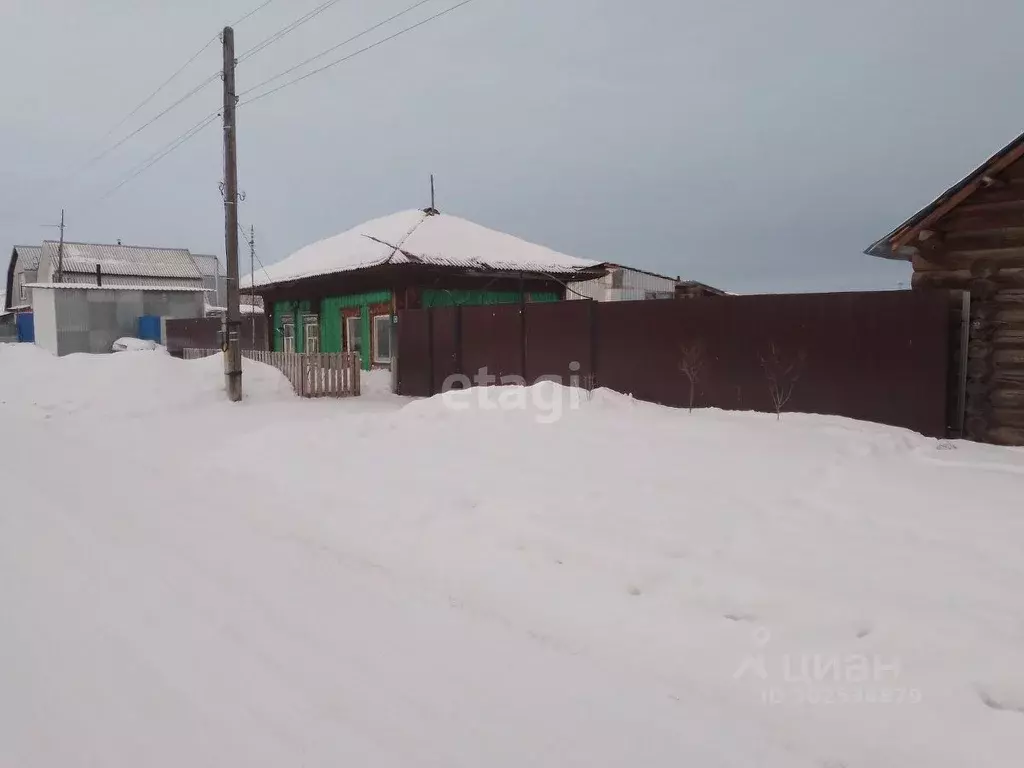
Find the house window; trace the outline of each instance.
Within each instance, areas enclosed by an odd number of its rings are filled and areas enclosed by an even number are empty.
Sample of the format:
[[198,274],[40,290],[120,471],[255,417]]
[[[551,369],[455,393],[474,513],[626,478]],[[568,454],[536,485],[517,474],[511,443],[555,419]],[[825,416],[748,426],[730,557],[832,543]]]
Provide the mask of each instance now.
[[281,327],[282,341],[282,350],[285,352],[295,352],[295,327],[291,318],[284,320]]
[[391,315],[378,315],[373,317],[373,358],[375,363],[390,363],[391,359]]
[[304,351],[307,353],[319,353],[319,328],[318,317],[315,315],[306,315],[303,322],[304,330]]
[[26,303],[28,299],[28,294],[25,281],[25,276],[23,272],[18,275],[18,282],[20,294],[20,300],[22,303]]
[[357,316],[345,318],[345,346],[347,352],[359,354],[362,348],[361,339],[361,317]]

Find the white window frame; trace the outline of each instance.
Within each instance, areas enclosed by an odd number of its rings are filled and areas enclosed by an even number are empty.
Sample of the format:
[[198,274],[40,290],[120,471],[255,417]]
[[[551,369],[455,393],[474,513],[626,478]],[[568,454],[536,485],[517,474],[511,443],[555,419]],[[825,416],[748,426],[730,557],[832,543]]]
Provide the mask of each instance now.
[[295,327],[294,322],[290,317],[283,321],[281,326],[282,344],[282,351],[295,353]]
[[352,323],[355,323],[359,330],[360,344],[363,342],[361,331],[361,315],[355,316],[343,317],[345,328],[345,350],[350,353],[358,352],[352,346]]
[[[320,350],[320,337],[319,320],[317,316],[312,314],[304,316],[303,320],[304,338],[304,353],[317,354]],[[310,333],[310,329],[313,329],[313,334]]]
[[[392,358],[390,353],[393,340],[391,334],[391,314],[386,315],[374,315],[372,318],[372,329],[373,345],[372,349],[373,355],[373,362],[381,364],[389,364]],[[389,353],[387,357],[380,355],[379,344],[380,334],[378,330],[378,321],[383,319],[387,323],[381,323],[386,329],[388,335],[389,345]]]

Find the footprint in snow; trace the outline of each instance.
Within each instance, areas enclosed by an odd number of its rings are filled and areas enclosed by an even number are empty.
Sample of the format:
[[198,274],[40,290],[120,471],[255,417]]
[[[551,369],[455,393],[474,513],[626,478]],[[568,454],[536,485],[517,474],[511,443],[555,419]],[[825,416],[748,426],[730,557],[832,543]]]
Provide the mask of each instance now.
[[757,620],[757,615],[746,613],[729,613],[724,615],[724,618],[736,622],[751,622]]
[[980,700],[984,705],[993,710],[1005,712],[1011,712],[1019,714],[1024,714],[1024,696],[1020,695],[1016,696],[1008,695],[996,695],[991,691],[979,686],[977,690]]

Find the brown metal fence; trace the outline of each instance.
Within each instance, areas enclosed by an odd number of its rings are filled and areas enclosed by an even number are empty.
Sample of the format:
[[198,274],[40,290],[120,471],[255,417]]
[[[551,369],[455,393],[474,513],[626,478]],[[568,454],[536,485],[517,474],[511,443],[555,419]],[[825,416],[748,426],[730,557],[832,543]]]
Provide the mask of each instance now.
[[[217,317],[204,318],[170,319],[165,320],[165,344],[171,355],[180,355],[184,349],[218,349],[221,345],[222,319]],[[242,319],[239,329],[242,349],[261,350],[267,349],[267,327],[266,316],[256,315]]]
[[[242,350],[243,357],[273,366],[282,372],[290,382],[297,395],[310,398],[325,397],[341,398],[360,395],[360,360],[357,354],[344,352],[327,354],[309,353],[273,352],[262,350]],[[187,348],[183,350],[183,359],[192,360],[220,354],[220,350]]]
[[402,311],[398,323],[399,391],[405,395],[428,396],[451,386],[474,384],[481,368],[494,377],[534,382],[543,377],[586,386],[605,386],[645,400],[673,406],[688,406],[691,395],[686,362],[697,368],[692,395],[696,406],[772,412],[780,399],[780,410],[839,415],[905,427],[936,437],[947,434],[950,351],[949,296],[944,292],[891,292],[718,297],[689,301],[668,300],[600,303],[589,301]]

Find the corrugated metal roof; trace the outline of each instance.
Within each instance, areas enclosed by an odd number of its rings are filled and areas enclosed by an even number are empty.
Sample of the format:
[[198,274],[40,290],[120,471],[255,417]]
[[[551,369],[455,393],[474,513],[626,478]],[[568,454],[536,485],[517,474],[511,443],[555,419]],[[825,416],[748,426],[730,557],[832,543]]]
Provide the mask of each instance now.
[[219,276],[222,272],[218,257],[214,255],[198,254],[191,254],[198,267],[201,274],[206,277],[213,276]]
[[[104,275],[172,278],[201,280],[202,276],[196,262],[187,249],[172,249],[119,245],[112,245],[65,242],[63,246],[63,273],[95,273],[97,263]],[[58,242],[46,241],[43,245],[42,260],[49,262],[55,275],[57,270]]]
[[18,261],[25,267],[31,269],[37,269],[39,263],[42,251],[41,246],[34,246],[16,245],[13,250],[17,252]]
[[194,283],[185,286],[169,284],[137,284],[139,283],[109,285],[105,282],[101,286],[91,283],[62,282],[64,283],[32,283],[25,286],[33,289],[72,290],[106,290],[160,292],[184,292],[205,293],[205,290]]

